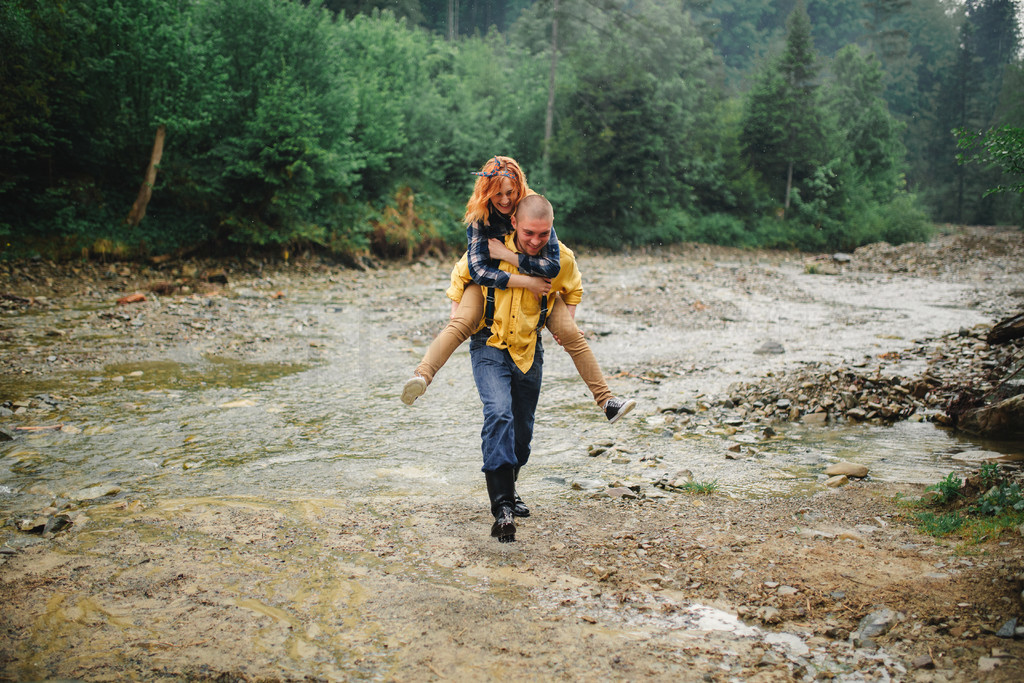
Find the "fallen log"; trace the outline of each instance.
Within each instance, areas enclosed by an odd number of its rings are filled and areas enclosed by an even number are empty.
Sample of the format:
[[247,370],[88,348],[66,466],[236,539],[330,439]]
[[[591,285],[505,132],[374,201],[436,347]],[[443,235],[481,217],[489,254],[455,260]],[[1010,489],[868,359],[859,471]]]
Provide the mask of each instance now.
[[975,435],[998,439],[1013,439],[1024,438],[1024,394],[1020,394],[994,404],[967,411],[959,419],[957,423],[958,429]]

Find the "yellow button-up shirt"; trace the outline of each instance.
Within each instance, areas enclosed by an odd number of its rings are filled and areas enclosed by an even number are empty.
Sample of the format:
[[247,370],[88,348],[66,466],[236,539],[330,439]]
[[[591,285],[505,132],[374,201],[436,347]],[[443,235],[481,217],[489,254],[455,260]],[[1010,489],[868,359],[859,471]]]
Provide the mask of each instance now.
[[[486,344],[501,349],[507,349],[519,369],[526,374],[533,365],[536,346],[536,337],[541,309],[539,300],[527,289],[510,287],[504,290],[494,289],[495,305],[491,335]],[[573,252],[559,241],[560,253],[560,272],[551,282],[551,290],[548,296],[549,310],[553,294],[561,294],[565,305],[577,305],[581,301],[583,292],[581,275],[577,266]],[[469,271],[467,257],[465,253],[451,273],[451,284],[446,293],[451,300],[459,302],[466,286],[472,283]],[[514,240],[514,232],[505,237],[505,244],[514,252],[519,253]],[[512,274],[521,272],[514,266],[501,260],[499,268]],[[476,331],[485,327],[482,319]]]

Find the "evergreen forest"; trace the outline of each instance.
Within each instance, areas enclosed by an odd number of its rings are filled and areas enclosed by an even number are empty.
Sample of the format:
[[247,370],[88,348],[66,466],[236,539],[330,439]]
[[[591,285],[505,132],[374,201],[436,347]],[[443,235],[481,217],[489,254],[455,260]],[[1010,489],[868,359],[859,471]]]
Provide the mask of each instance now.
[[557,233],[567,244],[617,248],[694,241],[746,247],[848,250],[872,241],[920,241],[941,223],[1021,225],[1024,218],[1024,67],[1020,0],[120,0],[0,0],[0,258],[97,256],[142,257],[194,250],[316,249],[346,257],[367,252],[390,259],[464,245],[463,211],[478,168],[494,154],[518,159],[532,186],[555,205]]

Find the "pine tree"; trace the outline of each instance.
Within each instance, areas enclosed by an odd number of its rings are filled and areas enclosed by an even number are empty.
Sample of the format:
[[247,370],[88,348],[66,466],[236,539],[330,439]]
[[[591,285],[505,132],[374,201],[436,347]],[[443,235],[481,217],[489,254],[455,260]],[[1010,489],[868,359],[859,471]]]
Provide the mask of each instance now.
[[785,52],[763,71],[749,96],[741,140],[753,167],[765,180],[773,197],[789,210],[794,187],[814,175],[826,159],[824,116],[818,100],[818,66],[811,36],[811,26],[803,1],[799,0],[789,18]]

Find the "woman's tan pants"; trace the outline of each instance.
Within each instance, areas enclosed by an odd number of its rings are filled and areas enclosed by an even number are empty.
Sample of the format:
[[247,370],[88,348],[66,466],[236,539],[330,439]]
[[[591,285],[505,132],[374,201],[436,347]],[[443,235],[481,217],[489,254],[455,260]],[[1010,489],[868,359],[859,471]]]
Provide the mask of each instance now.
[[[550,303],[546,326],[552,334],[556,336],[573,361],[579,374],[591,391],[597,404],[602,407],[612,395],[598,363],[583,334],[578,328],[567,307],[558,294],[548,298]],[[414,372],[425,379],[429,385],[438,371],[447,361],[458,346],[471,336],[478,326],[484,312],[484,300],[481,286],[472,283],[465,290],[454,316],[428,347],[423,359]]]

